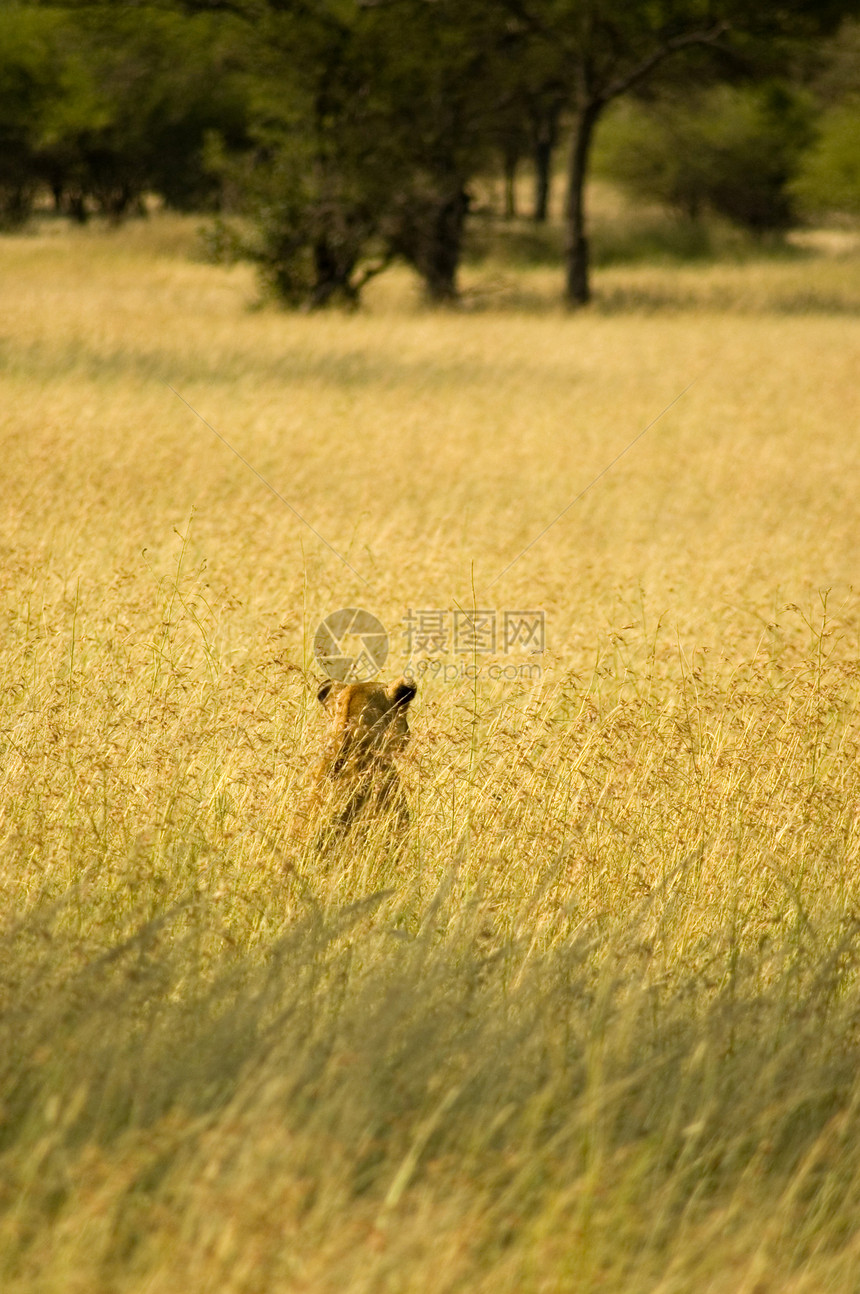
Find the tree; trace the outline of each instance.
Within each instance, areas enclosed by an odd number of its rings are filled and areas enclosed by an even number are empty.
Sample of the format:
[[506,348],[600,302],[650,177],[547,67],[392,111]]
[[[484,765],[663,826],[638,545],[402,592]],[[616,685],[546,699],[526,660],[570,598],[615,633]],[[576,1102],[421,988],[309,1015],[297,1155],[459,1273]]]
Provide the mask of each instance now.
[[[590,298],[585,189],[596,126],[610,104],[641,89],[674,62],[693,86],[707,56],[719,74],[777,72],[791,50],[829,28],[860,0],[669,0],[161,0],[157,1],[63,0],[76,14],[68,24],[56,107],[44,116],[13,106],[29,102],[30,85],[9,81],[7,131],[13,176],[6,184],[8,210],[29,202],[27,186],[35,149],[59,202],[93,203],[118,216],[153,187],[178,204],[201,205],[218,193],[211,159],[220,156],[221,178],[231,172],[257,230],[254,252],[275,291],[286,301],[315,305],[356,298],[367,278],[397,256],[416,268],[432,301],[454,299],[472,181],[502,144],[511,161],[530,137],[539,169],[536,215],[545,214],[551,154],[562,110],[570,119],[566,217],[566,298],[574,306]],[[0,55],[0,112],[4,69]]]
[[258,232],[252,251],[274,293],[288,304],[316,307],[338,300],[353,304],[367,280],[395,258],[406,260],[420,274],[431,302],[454,300],[469,196],[467,184],[488,155],[496,94],[488,74],[499,29],[486,19],[491,10],[486,0],[400,0],[395,4],[368,4],[355,0],[318,0],[316,4],[267,5],[254,26],[253,148],[242,157],[226,160],[246,197],[246,210]]
[[561,115],[569,97],[563,61],[557,48],[538,41],[523,39],[523,33],[515,27],[508,27],[504,34],[497,34],[490,81],[495,91],[492,104],[492,132],[503,161],[505,181],[505,215],[509,218],[516,214],[515,191],[516,171],[521,158],[531,155],[535,177],[534,200],[532,214],[536,222],[545,222],[548,214],[552,159],[558,140]]
[[74,21],[66,44],[88,76],[95,105],[90,114],[60,114],[59,151],[70,159],[70,169],[99,211],[117,220],[141,202],[145,192],[159,193],[170,206],[199,209],[218,202],[217,181],[206,165],[205,142],[213,131],[234,146],[243,140],[247,107],[231,49],[232,24],[226,18],[185,17],[148,5],[131,10],[91,5]]
[[820,122],[816,142],[803,159],[798,173],[791,186],[792,195],[806,214],[830,216],[834,213],[860,215],[860,97],[826,110]]
[[825,44],[811,87],[821,108],[816,139],[802,160],[799,173],[791,185],[792,194],[806,213],[826,216],[835,213],[860,214],[860,22],[847,21],[835,38]]
[[560,120],[565,101],[565,94],[556,87],[550,87],[545,95],[535,97],[530,104],[529,120],[535,176],[535,190],[533,216],[536,223],[545,223],[548,218],[553,156],[559,139]]
[[670,59],[681,57],[696,49],[710,49],[755,61],[757,40],[766,44],[769,59],[782,50],[789,38],[807,39],[834,26],[841,16],[855,7],[851,0],[841,4],[818,0],[789,0],[785,3],[740,4],[738,0],[504,0],[508,12],[528,40],[542,42],[564,52],[572,118],[569,149],[566,209],[566,299],[570,305],[582,305],[590,299],[589,248],[586,227],[585,190],[596,126],[611,103],[641,86]]
[[56,89],[60,63],[56,54],[57,16],[52,14],[28,8],[13,7],[0,14],[0,201],[0,227],[13,228],[23,223],[29,215],[40,183],[40,151],[45,113]]
[[93,4],[77,7],[22,2],[0,12],[0,219],[4,210],[8,221],[25,219],[40,189],[51,191],[56,209],[84,221],[93,209],[117,220],[140,205],[146,192],[158,192],[172,205],[201,207],[217,201],[217,182],[205,164],[205,140],[215,130],[235,145],[242,138],[246,111],[231,52],[231,32],[225,16],[190,18],[151,5],[130,9]]
[[496,79],[507,33],[485,0],[408,0],[384,11],[377,9],[376,50],[385,49],[384,70],[378,84],[384,102],[382,144],[389,189],[381,228],[387,247],[414,267],[423,280],[428,299],[436,304],[453,301],[457,295],[457,277],[470,198],[468,185],[478,171],[488,165],[498,113],[504,91]]
[[813,138],[815,109],[811,95],[788,84],[769,82],[747,86],[713,85],[692,93],[688,88],[681,99],[675,91],[623,105],[628,110],[612,114],[601,142],[601,170],[638,196],[662,202],[692,219],[709,209],[758,234],[789,227],[795,218],[791,186],[802,165],[804,152]]
[[320,0],[316,4],[269,5],[248,10],[243,56],[249,87],[249,146],[240,150],[218,149],[217,169],[230,181],[240,211],[248,217],[253,233],[239,239],[239,251],[257,262],[265,285],[284,305],[316,308],[336,302],[355,304],[365,283],[392,258],[379,230],[392,178],[389,136],[379,62],[386,52],[374,39],[378,15],[351,0]]

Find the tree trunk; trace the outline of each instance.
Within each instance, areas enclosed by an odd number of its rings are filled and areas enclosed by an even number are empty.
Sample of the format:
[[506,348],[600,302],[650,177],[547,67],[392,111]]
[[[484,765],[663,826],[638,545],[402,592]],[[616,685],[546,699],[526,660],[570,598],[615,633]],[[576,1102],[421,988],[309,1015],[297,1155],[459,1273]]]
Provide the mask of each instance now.
[[603,105],[593,100],[578,111],[574,120],[570,149],[566,214],[566,300],[570,306],[584,305],[590,300],[589,267],[589,247],[586,232],[585,207],[585,188],[590,150],[596,125]]
[[544,115],[533,118],[533,156],[535,171],[535,194],[533,218],[536,223],[546,223],[548,216],[551,181],[551,169],[553,153],[557,142],[559,109],[554,107]]
[[352,276],[357,258],[341,249],[338,251],[325,236],[320,236],[313,243],[314,282],[309,295],[307,304],[309,309],[320,309],[339,299],[350,306],[357,304],[357,294],[352,282]]
[[516,216],[516,174],[518,159],[518,153],[512,149],[505,150],[504,165],[505,203],[505,220],[513,220]]
[[534,147],[535,183],[535,196],[533,218],[536,223],[546,223],[548,215],[551,171],[552,150],[552,143],[545,137],[539,137]]
[[436,191],[404,196],[391,213],[386,239],[388,255],[402,258],[415,269],[423,281],[427,300],[435,304],[452,303],[458,299],[457,277],[461,256],[465,223],[469,205],[469,194],[455,182],[451,184],[440,184]]
[[457,280],[465,222],[469,201],[464,190],[460,189],[439,205],[431,220],[421,265],[419,269],[424,279],[429,300],[434,303],[447,303],[456,301],[458,295]]
[[83,225],[88,222],[89,214],[86,203],[86,197],[82,190],[76,189],[67,194],[66,206],[69,217],[75,222]]

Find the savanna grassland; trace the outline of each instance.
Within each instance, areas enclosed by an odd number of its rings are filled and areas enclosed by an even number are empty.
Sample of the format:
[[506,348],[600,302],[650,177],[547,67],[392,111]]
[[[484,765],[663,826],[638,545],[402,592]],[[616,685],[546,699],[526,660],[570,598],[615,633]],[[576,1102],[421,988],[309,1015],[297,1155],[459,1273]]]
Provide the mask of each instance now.
[[[164,216],[117,231],[49,226],[0,242],[2,510],[0,1081],[0,1283],[6,1294],[425,1290],[814,1294],[860,1289],[860,426],[860,255],[849,246],[682,264],[620,260],[598,272],[594,307],[572,316],[558,307],[559,271],[486,260],[467,269],[463,310],[427,312],[399,271],[376,281],[360,313],[306,316],[255,307],[252,272],[196,259],[195,222]],[[546,652],[442,656],[420,674],[404,777],[413,820],[406,856],[398,858],[381,830],[322,859],[314,851],[308,780],[323,738],[312,644],[319,619],[341,606],[367,607],[390,631],[389,677],[408,665],[402,620],[410,610],[543,610]],[[652,422],[649,431],[516,562],[518,555]]]

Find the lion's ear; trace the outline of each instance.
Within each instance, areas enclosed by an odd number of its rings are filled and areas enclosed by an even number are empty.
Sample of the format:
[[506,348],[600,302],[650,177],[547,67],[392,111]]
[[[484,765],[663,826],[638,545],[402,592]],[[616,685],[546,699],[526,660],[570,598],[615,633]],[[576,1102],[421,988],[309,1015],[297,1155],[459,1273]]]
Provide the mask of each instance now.
[[329,698],[335,685],[335,680],[327,679],[320,687],[317,693],[317,698],[320,703],[325,705]]
[[390,685],[388,689],[388,695],[393,704],[406,708],[417,693],[417,685],[414,681],[401,677]]

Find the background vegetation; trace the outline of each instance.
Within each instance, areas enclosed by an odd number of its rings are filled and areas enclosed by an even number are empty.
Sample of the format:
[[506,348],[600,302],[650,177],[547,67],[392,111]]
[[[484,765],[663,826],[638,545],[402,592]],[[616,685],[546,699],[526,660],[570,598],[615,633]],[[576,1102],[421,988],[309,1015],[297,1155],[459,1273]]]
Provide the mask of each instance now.
[[591,235],[586,207],[586,182],[594,167],[641,199],[667,202],[694,219],[717,214],[760,236],[799,222],[857,213],[860,60],[856,0],[802,0],[751,7],[732,0],[646,2],[565,0],[289,0],[163,0],[159,3],[11,0],[0,13],[0,223],[14,229],[45,206],[83,222],[95,213],[120,221],[158,199],[174,209],[219,212],[210,246],[218,255],[251,258],[267,290],[287,306],[355,305],[369,280],[397,261],[412,266],[431,302],[456,300],[463,255],[489,180],[504,176],[504,212],[510,219],[518,210],[517,174],[527,166],[534,177],[530,211],[539,225],[548,219],[553,173],[564,189],[563,234],[555,249],[569,305],[591,298]]

